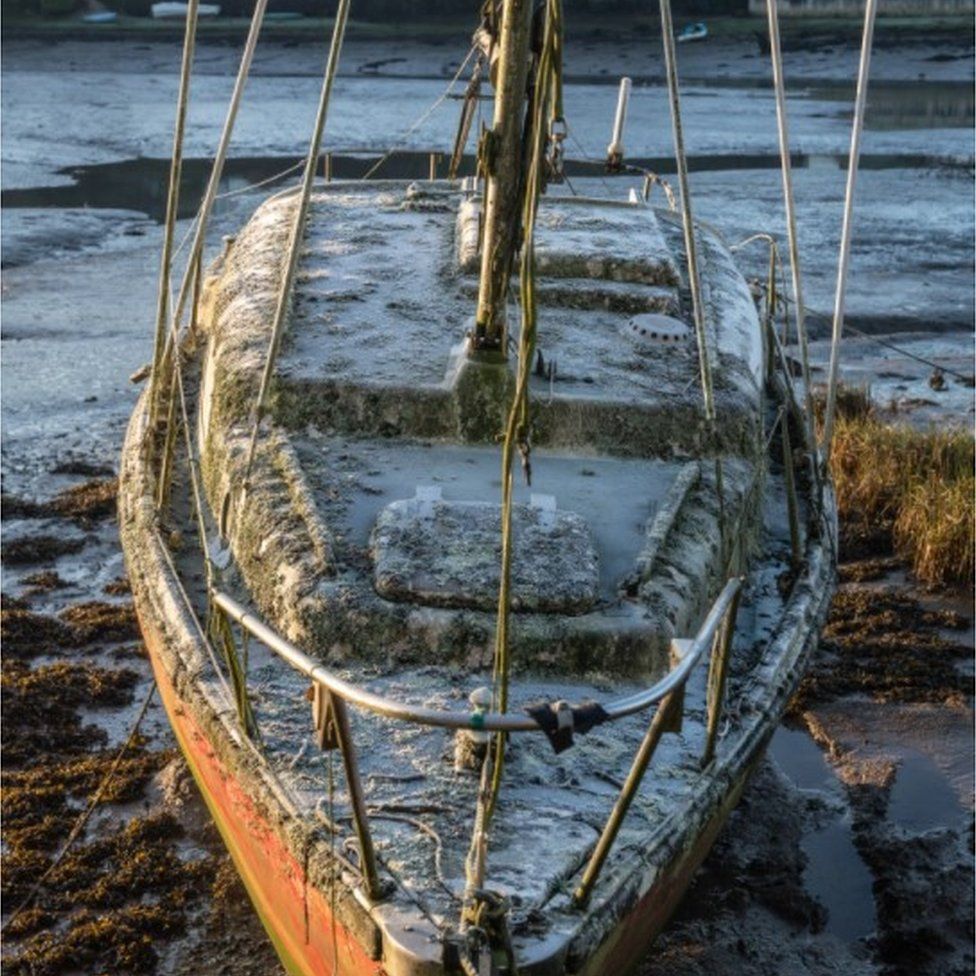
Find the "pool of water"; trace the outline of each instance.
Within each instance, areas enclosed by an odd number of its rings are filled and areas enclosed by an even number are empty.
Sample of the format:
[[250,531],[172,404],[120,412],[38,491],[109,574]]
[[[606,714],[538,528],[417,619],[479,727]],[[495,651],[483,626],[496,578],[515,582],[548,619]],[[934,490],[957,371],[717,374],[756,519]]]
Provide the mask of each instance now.
[[[876,916],[872,887],[874,878],[855,848],[849,814],[844,814],[805,834],[801,846],[808,861],[803,872],[806,888],[827,910],[826,930],[845,940],[853,941],[871,935],[875,928]],[[772,737],[768,752],[779,768],[799,790],[840,797],[840,785],[821,750],[807,732],[781,726]]]

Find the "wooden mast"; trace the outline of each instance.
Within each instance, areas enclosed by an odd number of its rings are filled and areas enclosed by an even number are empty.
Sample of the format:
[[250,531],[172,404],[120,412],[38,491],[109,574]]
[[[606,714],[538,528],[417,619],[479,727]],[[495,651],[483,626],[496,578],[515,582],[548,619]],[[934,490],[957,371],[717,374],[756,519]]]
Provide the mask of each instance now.
[[482,256],[476,324],[472,340],[472,351],[493,351],[505,356],[506,340],[505,310],[514,255],[518,242],[523,136],[532,22],[533,0],[504,0],[499,34],[497,71],[493,72],[495,87],[493,126],[487,135],[485,156],[486,180]]

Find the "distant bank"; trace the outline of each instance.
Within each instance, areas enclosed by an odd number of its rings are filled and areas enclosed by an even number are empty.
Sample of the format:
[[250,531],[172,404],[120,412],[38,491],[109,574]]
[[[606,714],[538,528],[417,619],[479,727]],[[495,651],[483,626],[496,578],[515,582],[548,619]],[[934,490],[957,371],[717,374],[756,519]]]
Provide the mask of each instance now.
[[[120,14],[113,23],[84,23],[74,0],[0,0],[3,19],[3,38],[83,40],[135,39],[182,40],[183,26],[179,20],[155,20],[148,16],[148,0],[106,0],[105,6]],[[355,20],[351,21],[348,37],[370,40],[440,41],[471,33],[478,19],[478,2],[473,0],[469,9],[461,9],[456,0],[450,0],[450,9],[439,10],[440,0],[430,0],[421,8],[409,0],[362,0],[353,6]],[[882,0],[875,36],[876,48],[922,43],[972,47],[974,0]],[[860,41],[863,0],[779,0],[784,19],[781,31],[784,49],[808,49]],[[575,40],[633,41],[659,30],[659,20],[629,0],[590,0],[569,10]],[[706,16],[710,40],[762,39],[766,33],[765,0],[743,0],[720,5],[726,10],[749,5],[755,11],[707,16],[699,3],[686,3],[687,14],[676,14],[677,25]],[[314,4],[314,16],[304,12],[308,0],[286,0],[281,7],[301,16],[266,22],[262,33],[282,41],[319,42],[331,25],[331,18],[320,16],[321,4]],[[198,32],[201,39],[235,42],[243,38],[249,22],[250,4],[242,0],[221,0],[222,16],[199,21]]]

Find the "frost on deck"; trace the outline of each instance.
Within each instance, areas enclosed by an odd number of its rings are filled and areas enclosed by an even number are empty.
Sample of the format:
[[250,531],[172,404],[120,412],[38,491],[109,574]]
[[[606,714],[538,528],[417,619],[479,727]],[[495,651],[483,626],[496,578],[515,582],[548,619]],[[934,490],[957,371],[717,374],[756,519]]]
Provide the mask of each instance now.
[[[445,184],[412,185],[329,186],[315,195],[293,305],[273,385],[272,424],[262,437],[246,500],[228,512],[230,540],[255,604],[284,632],[330,660],[490,665],[498,576],[501,479],[499,442],[513,394],[514,366],[473,361],[462,344],[472,321],[477,202]],[[751,531],[759,410],[759,333],[753,301],[722,244],[702,232],[702,275],[719,418],[712,432],[703,421],[697,345],[679,289],[681,236],[677,223],[642,204],[546,197],[539,214],[540,341],[530,383],[531,489],[516,469],[513,646],[539,670],[650,675],[666,668],[671,637],[694,624],[714,593],[725,548],[716,523],[722,508],[743,512],[742,533]],[[252,403],[243,393],[261,368],[293,201],[286,194],[265,204],[242,231],[207,290],[214,317],[204,382],[202,459],[212,507],[222,512],[238,478]],[[687,459],[726,450],[723,503],[717,501],[717,478]],[[433,523],[414,514],[411,501],[430,489],[441,492]],[[532,495],[547,496],[545,514],[532,504]],[[681,317],[658,320],[662,306]],[[678,474],[690,463],[692,479]]]
[[[244,494],[238,490],[250,427],[249,386],[257,387],[293,201],[284,195],[265,205],[244,229],[208,287],[209,343],[202,390],[201,456],[210,505],[224,523],[244,599],[289,639],[349,680],[396,700],[466,712],[471,691],[491,681],[502,476],[498,437],[513,395],[513,368],[470,360],[462,347],[474,310],[472,205],[444,184],[413,188],[357,185],[317,192],[267,421]],[[765,529],[763,567],[753,574],[744,610],[748,640],[735,650],[732,685],[742,690],[726,743],[753,756],[785,677],[803,652],[806,627],[786,628],[784,646],[773,652],[769,624],[778,617],[783,522],[759,519],[767,466],[759,443],[762,358],[756,307],[727,250],[710,232],[700,229],[702,284],[718,416],[714,432],[703,421],[697,346],[681,284],[681,231],[674,218],[639,205],[547,198],[540,213],[539,354],[531,376],[532,486],[515,469],[515,605],[511,620],[513,711],[538,701],[609,701],[656,682],[669,667],[672,638],[693,636],[719,588]],[[673,845],[695,841],[742,761],[721,758],[709,778],[701,776],[705,666],[700,666],[686,692],[683,729],[666,737],[623,829],[590,912],[569,911],[569,890],[618,793],[649,719],[646,714],[596,728],[559,757],[540,734],[513,736],[490,856],[490,887],[511,896],[519,958],[527,962],[584,935],[595,944],[676,855]],[[455,767],[453,734],[356,714],[354,732],[378,854],[403,887],[369,911],[392,941],[410,942],[420,956],[437,956],[436,926],[456,921],[478,778]],[[252,646],[249,682],[268,755],[304,814],[350,825],[344,785],[312,746],[304,681]]]
[[[550,940],[574,938],[582,916],[569,908],[569,896],[620,791],[650,717],[647,713],[595,728],[557,756],[541,734],[512,735],[506,754],[506,773],[488,854],[490,887],[512,901],[511,929],[524,964],[549,950]],[[478,787],[477,773],[454,767],[454,734],[354,712],[353,729],[374,840],[387,872],[392,869],[401,884],[379,912],[411,912],[418,902],[439,926],[457,924]],[[631,808],[595,896],[597,905],[634,871],[653,874],[660,866],[653,851],[699,816],[703,783],[700,759],[704,743],[704,688],[708,661],[702,661],[687,686],[681,732],[665,735]],[[319,753],[311,742],[309,706],[304,699],[305,682],[258,646],[252,649],[251,684],[266,747],[290,793],[307,816],[326,816],[351,829],[348,797],[338,761],[334,757],[330,792],[329,756]],[[738,637],[733,649],[721,752],[730,753],[764,721],[768,690],[760,674],[782,605],[776,579],[787,564],[789,552],[783,512],[770,491],[763,544],[772,558],[752,579],[740,607]],[[355,667],[340,674],[392,699],[443,709],[464,710],[480,678],[452,668],[433,666],[392,670]],[[512,712],[539,701],[607,701],[641,689],[637,683],[592,676],[575,680],[520,678],[513,686]],[[436,928],[416,919],[413,932],[436,955],[438,947]]]

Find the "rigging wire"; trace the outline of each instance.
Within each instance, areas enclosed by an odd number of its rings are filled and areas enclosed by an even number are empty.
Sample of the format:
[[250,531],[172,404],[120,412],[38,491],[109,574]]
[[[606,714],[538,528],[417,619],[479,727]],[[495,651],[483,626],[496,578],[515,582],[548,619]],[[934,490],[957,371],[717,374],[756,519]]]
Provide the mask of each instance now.
[[[194,238],[177,299],[174,316],[178,333],[199,261],[202,256],[209,221],[217,194],[246,82],[248,78],[264,17],[268,0],[256,0],[249,30],[243,51],[206,189],[194,223]],[[166,354],[171,354],[174,347],[170,345]]]
[[[786,213],[790,263],[793,291],[795,298],[795,324],[800,352],[801,369],[804,382],[807,426],[807,437],[812,451],[817,450],[811,387],[808,344],[805,317],[795,201],[793,187],[785,90],[780,39],[777,0],[767,0],[770,45],[780,149],[783,192]],[[819,482],[820,477],[819,464],[813,463],[814,478]]]
[[682,123],[673,26],[672,22],[670,0],[660,0],[661,19],[675,153],[682,203],[682,212],[689,283],[692,295],[693,313],[699,349],[699,362],[706,420],[714,427],[715,411],[710,361],[708,353],[705,325],[705,316],[698,264],[697,248],[692,210]]
[[854,194],[859,163],[861,139],[863,131],[877,0],[867,0],[852,127],[844,208],[833,319],[832,340],[825,413],[821,444],[824,464],[829,461],[833,431],[839,368],[840,346],[844,325],[844,312],[846,285],[850,260]]
[[348,19],[350,0],[339,0],[333,28],[332,38],[314,126],[306,158],[300,198],[296,210],[286,251],[287,261],[279,288],[266,358],[254,409],[253,425],[245,463],[244,482],[245,491],[253,464],[261,422],[264,414],[271,378],[282,338],[286,316],[298,263],[301,240],[305,230],[316,169],[324,133],[332,90]]
[[169,179],[164,230],[164,240],[160,263],[154,345],[150,383],[150,402],[151,430],[155,429],[157,417],[157,395],[160,382],[167,321],[170,307],[169,296],[174,230],[177,214],[182,166],[183,148],[199,4],[199,0],[189,0],[186,16],[186,22]]
[[473,45],[458,70],[448,84],[446,89],[410,127],[403,135],[390,146],[382,157],[374,163],[361,179],[366,180],[373,176],[398,148],[402,147],[416,130],[420,128],[448,97],[474,55],[478,49],[477,45]]

